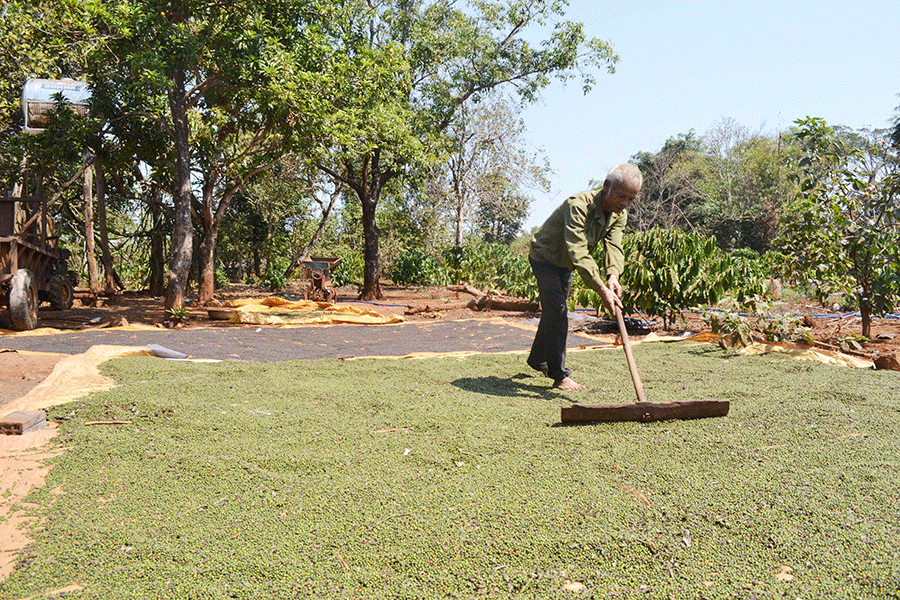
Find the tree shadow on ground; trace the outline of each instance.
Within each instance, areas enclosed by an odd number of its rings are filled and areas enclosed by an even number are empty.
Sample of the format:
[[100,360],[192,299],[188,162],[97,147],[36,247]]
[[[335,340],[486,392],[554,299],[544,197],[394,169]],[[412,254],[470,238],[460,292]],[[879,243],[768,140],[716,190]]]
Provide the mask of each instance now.
[[451,382],[454,386],[467,391],[480,394],[504,397],[525,397],[550,399],[558,396],[559,392],[545,385],[531,383],[540,380],[531,375],[518,374],[508,378],[503,378],[495,376],[461,378]]

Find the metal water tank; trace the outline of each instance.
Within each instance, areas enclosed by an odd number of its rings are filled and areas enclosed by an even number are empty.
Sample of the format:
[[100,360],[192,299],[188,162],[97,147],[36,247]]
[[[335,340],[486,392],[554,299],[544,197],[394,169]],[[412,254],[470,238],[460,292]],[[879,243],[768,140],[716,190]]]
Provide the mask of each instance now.
[[42,79],[30,79],[25,82],[22,94],[22,103],[25,125],[24,130],[29,133],[39,133],[47,127],[49,120],[49,112],[56,106],[56,95],[60,94],[80,116],[85,117],[88,112],[88,106],[91,96],[91,90],[88,83],[71,79],[60,79],[56,80]]

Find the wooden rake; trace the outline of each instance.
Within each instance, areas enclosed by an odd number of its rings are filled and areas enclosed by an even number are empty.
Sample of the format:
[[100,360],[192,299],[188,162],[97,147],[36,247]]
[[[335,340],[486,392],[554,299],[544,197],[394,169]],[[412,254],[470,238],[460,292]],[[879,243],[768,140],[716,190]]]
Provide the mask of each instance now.
[[620,308],[616,305],[615,314],[638,402],[625,404],[577,404],[561,407],[561,421],[565,423],[593,422],[634,421],[646,422],[675,419],[680,420],[727,416],[731,403],[727,400],[702,400],[661,403],[647,402],[633,355],[623,317]]

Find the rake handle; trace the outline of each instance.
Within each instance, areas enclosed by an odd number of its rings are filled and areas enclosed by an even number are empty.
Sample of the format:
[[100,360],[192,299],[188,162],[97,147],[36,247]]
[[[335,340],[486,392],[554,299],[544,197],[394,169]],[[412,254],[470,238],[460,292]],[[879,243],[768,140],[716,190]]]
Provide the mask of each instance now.
[[631,376],[637,397],[638,402],[647,402],[641,381],[632,352],[629,340],[621,310],[616,304],[614,310],[627,360]]

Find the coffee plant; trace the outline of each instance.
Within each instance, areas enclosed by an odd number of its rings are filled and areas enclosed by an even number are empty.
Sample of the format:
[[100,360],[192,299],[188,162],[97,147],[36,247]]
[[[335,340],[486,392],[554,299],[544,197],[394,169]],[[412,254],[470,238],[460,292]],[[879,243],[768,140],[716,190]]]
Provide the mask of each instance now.
[[331,272],[332,284],[337,287],[349,285],[354,285],[361,286],[363,279],[363,271],[364,263],[362,254],[357,252],[350,252],[343,255],[340,261]]
[[416,248],[411,248],[402,252],[394,261],[387,274],[389,279],[396,285],[407,285],[434,286],[445,285],[449,282],[446,270],[442,267],[434,257]]
[[[762,276],[762,262],[757,255],[742,251],[735,257],[722,253],[716,246],[715,238],[687,232],[676,228],[666,229],[655,228],[626,235],[624,239],[625,269],[619,278],[624,290],[622,301],[625,313],[640,311],[651,317],[662,317],[666,326],[686,308],[704,305],[716,305],[729,291],[745,300],[762,295],[764,288]],[[579,275],[573,281],[575,303],[600,309],[602,302],[596,293],[585,286]],[[598,246],[594,253],[595,260],[602,264],[602,247]]]
[[537,286],[526,254],[515,253],[508,245],[497,243],[490,243],[478,241],[459,247],[451,247],[443,252],[442,256],[450,281],[454,283],[466,283],[482,290],[502,291],[509,295],[534,300],[538,299]]

